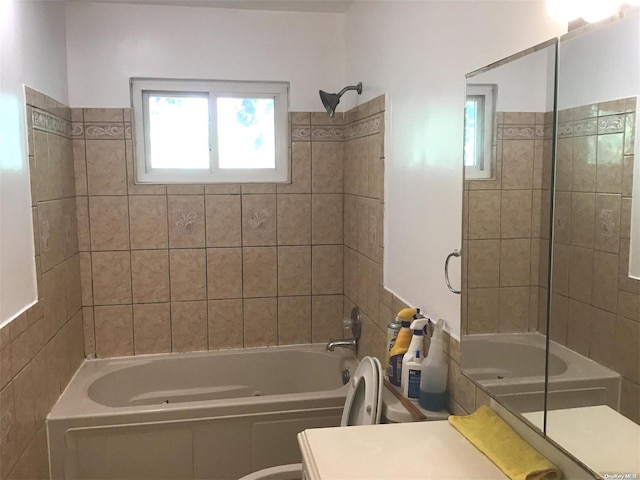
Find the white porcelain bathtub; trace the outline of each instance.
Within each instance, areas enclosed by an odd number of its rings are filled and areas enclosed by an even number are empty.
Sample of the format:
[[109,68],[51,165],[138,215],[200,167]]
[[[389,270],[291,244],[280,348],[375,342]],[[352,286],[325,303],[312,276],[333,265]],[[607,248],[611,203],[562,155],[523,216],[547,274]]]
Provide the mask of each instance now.
[[[542,411],[544,399],[545,346],[546,338],[542,334],[533,333],[495,334],[482,334],[464,336],[461,343],[461,367],[464,374],[520,412]],[[549,382],[548,409],[560,409],[598,405],[607,405],[617,410],[619,406],[621,379],[619,374],[551,340],[549,359]]]
[[339,425],[346,394],[342,379],[343,370],[353,371],[357,363],[349,351],[326,352],[323,344],[180,354],[157,355],[85,361],[47,417],[51,478],[149,479],[186,478],[232,479],[262,468],[300,461],[295,434],[307,428]]

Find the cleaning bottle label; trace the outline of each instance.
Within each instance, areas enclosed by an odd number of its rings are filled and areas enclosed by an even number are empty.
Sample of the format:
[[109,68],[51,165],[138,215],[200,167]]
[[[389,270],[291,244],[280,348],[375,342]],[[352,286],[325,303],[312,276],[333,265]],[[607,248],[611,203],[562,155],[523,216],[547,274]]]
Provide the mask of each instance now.
[[421,373],[421,369],[409,369],[408,376],[408,391],[407,396],[409,399],[413,399],[417,400],[419,398],[420,388]]
[[389,369],[389,380],[393,385],[397,386],[401,386],[402,364],[402,360],[404,356],[404,353],[395,355],[390,358]]

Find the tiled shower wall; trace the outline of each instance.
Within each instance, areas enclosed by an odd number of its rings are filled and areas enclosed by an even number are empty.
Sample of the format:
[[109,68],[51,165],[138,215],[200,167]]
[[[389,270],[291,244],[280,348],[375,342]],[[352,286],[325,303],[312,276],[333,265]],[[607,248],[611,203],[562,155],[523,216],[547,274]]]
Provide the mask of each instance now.
[[38,302],[0,330],[0,478],[23,478],[36,479],[49,478],[45,418],[83,359],[82,319],[78,241],[76,228],[74,170],[71,137],[70,109],[56,101],[26,87],[28,150],[30,170]]
[[464,182],[463,215],[463,256],[462,334],[538,331],[539,298],[544,298],[544,287],[546,280],[546,260],[548,256],[548,216],[544,218],[542,205],[549,205],[551,143],[550,116],[543,113],[498,112],[497,117],[498,129],[494,178],[490,180],[468,180]]
[[330,117],[323,113],[291,113],[291,135],[292,183],[288,185],[135,185],[133,181],[133,151],[131,137],[131,112],[127,109],[73,109],[73,141],[76,166],[76,183],[86,351],[102,357],[124,355],[313,342],[322,342],[342,334],[343,290],[343,116]]
[[640,281],[628,277],[633,174],[636,97],[625,99],[583,106],[559,112],[556,179],[556,196],[554,250],[550,328],[550,338],[622,374],[621,413],[640,423]]

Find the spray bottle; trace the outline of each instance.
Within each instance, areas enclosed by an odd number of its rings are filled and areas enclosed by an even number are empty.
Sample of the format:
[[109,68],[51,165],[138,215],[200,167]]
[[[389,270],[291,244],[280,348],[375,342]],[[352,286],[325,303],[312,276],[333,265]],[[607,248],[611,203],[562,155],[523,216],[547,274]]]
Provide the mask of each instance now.
[[389,381],[394,385],[401,386],[402,364],[402,359],[409,346],[411,339],[411,332],[410,327],[411,321],[415,316],[419,314],[419,309],[411,308],[406,308],[398,312],[397,316],[401,321],[401,327],[392,349],[389,353],[390,356],[388,370]]
[[402,360],[402,364],[401,385],[404,396],[412,400],[418,400],[419,394],[421,371],[421,363],[424,356],[424,352],[423,333],[430,320],[427,318],[413,320],[410,327],[413,332],[413,336],[409,347]]
[[441,318],[436,324],[432,337],[427,358],[422,362],[420,386],[419,397],[419,404],[422,408],[433,411],[439,411],[445,408],[447,400],[447,391],[446,393],[448,367],[444,357],[443,343],[444,339],[444,322]]

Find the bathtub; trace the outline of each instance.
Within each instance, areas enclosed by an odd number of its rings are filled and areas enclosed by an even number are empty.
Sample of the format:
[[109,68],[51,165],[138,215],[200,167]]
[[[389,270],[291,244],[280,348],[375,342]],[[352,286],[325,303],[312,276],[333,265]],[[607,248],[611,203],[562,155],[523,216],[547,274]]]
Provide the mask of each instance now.
[[232,479],[266,467],[301,461],[295,435],[303,429],[339,425],[347,389],[343,384],[342,373],[346,370],[352,373],[358,363],[349,351],[326,352],[323,345],[305,345],[177,354],[154,355],[85,361],[47,417],[51,478],[80,479],[156,479],[189,478]]
[[[461,344],[462,355],[461,367],[465,375],[519,412],[530,412],[542,410],[544,405],[544,386],[546,337],[536,332],[531,333],[497,334],[477,334],[463,337]],[[549,361],[548,410],[599,405],[606,405],[618,410],[621,384],[621,378],[619,374],[553,341],[550,341]]]

